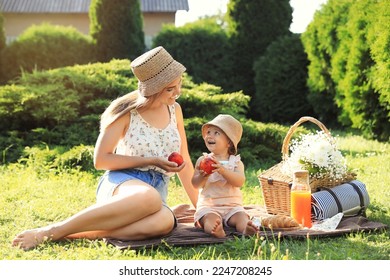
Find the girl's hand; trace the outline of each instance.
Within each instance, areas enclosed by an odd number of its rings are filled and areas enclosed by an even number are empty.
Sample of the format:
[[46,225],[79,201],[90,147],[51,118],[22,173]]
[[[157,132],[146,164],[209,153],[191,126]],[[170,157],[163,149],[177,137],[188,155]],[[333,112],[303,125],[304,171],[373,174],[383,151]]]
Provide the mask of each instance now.
[[222,163],[217,160],[216,159],[216,163],[212,165],[215,168],[212,170],[212,174],[213,173],[217,172],[222,175],[225,173],[226,169]]
[[199,173],[202,177],[207,177],[211,175],[211,173],[207,173],[204,171],[200,169],[198,169]]
[[208,155],[214,162],[215,163],[211,165],[215,168],[212,170],[212,174],[213,173],[217,172],[220,173],[222,176],[223,174],[226,170],[226,168],[225,168],[223,163],[222,163],[218,160],[217,159],[213,153],[211,153]]

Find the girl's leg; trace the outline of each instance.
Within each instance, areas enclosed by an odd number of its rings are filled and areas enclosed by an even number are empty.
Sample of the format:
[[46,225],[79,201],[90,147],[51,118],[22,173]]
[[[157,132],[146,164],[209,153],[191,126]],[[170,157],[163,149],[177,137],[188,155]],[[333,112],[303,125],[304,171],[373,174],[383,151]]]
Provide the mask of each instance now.
[[220,216],[214,213],[209,213],[202,217],[199,222],[203,227],[205,232],[214,236],[218,238],[222,238],[226,236],[226,234],[223,228],[223,225],[222,220]]
[[252,235],[256,234],[258,230],[255,224],[249,219],[248,215],[244,212],[238,212],[233,215],[230,218],[227,223],[230,227],[235,227],[237,231],[242,233],[245,235]]
[[95,232],[100,238],[102,233],[107,232],[114,232],[115,229],[124,228],[130,225],[162,210],[162,203],[160,195],[155,189],[140,181],[133,180],[124,183],[118,187],[117,195],[113,195],[112,199],[103,204],[96,204],[83,210],[64,221],[41,228],[25,231],[16,236],[12,243],[13,245],[25,249],[30,249],[36,246],[45,240],[59,240],[69,235],[84,232]]

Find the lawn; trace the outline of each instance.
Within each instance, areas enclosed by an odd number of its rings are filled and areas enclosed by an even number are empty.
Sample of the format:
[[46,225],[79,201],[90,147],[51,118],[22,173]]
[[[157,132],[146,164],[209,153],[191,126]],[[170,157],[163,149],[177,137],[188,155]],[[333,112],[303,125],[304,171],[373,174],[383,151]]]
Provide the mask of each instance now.
[[[153,249],[131,250],[132,249],[120,250],[100,240],[96,241],[82,240],[45,243],[35,249],[26,252],[12,247],[10,242],[17,233],[25,229],[37,227],[66,218],[94,202],[98,174],[78,171],[60,171],[41,166],[38,161],[31,165],[14,164],[0,167],[0,184],[2,192],[0,199],[0,255],[3,260],[159,260],[281,260],[390,260],[390,236],[388,231],[364,233],[355,233],[340,237],[330,238],[311,238],[303,240],[289,239],[267,239],[254,237],[242,239],[238,238],[219,245],[207,245],[188,247],[173,247],[166,245]],[[358,179],[366,184],[371,203],[367,211],[369,219],[381,222],[390,226],[390,149],[389,144],[366,140],[359,136],[345,135],[338,137],[339,147],[348,160],[349,165],[357,174]],[[262,192],[257,177],[260,172],[270,166],[271,162],[261,167],[246,166],[247,181],[243,189],[246,204],[263,204]],[[172,179],[168,203],[172,206],[181,203],[190,203],[183,190],[177,183],[177,179]]]

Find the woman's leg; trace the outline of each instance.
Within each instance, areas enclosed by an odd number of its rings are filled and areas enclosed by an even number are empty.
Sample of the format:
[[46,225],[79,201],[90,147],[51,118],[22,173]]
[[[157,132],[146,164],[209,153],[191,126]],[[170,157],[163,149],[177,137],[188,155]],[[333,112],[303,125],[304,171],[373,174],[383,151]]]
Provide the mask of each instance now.
[[144,218],[138,221],[123,227],[108,231],[91,231],[78,233],[69,235],[64,238],[71,239],[84,238],[88,239],[111,238],[130,240],[143,240],[149,238],[161,236],[165,235],[171,232],[174,226],[175,222],[174,217],[172,211],[167,208],[163,206],[159,211]]
[[30,249],[36,246],[45,240],[59,240],[67,236],[85,232],[92,232],[99,237],[106,232],[114,233],[116,229],[124,229],[128,226],[149,216],[161,211],[162,207],[161,197],[155,189],[140,181],[132,180],[124,183],[119,187],[116,195],[103,204],[96,204],[83,210],[64,221],[41,228],[25,231],[16,236],[12,243],[13,245],[25,249]]

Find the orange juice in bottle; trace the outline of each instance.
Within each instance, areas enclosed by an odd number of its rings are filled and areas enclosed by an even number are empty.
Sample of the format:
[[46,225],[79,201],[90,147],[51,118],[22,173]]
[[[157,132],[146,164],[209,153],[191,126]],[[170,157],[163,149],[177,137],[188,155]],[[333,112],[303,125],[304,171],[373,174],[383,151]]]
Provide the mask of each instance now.
[[311,189],[309,183],[309,172],[305,170],[302,170],[294,172],[293,183],[291,189],[291,217],[293,218],[300,224],[304,227],[310,228],[312,226],[311,219]]

